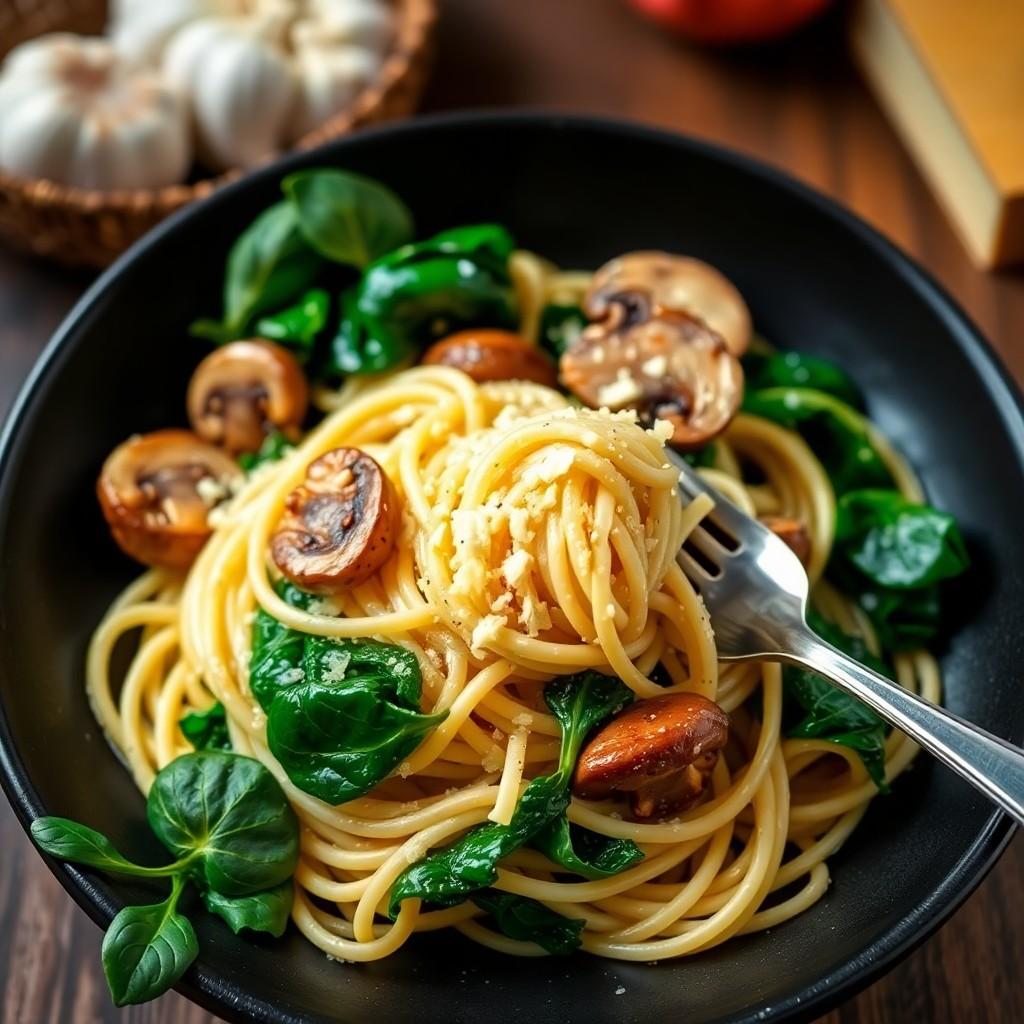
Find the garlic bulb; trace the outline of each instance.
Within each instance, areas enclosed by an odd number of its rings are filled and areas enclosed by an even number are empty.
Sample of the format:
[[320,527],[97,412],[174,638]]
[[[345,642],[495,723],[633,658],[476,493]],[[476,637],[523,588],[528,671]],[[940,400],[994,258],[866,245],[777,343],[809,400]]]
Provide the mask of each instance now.
[[289,141],[293,141],[308,133],[340,111],[350,106],[357,95],[375,77],[380,65],[380,58],[374,51],[357,45],[340,44],[326,37],[322,26],[312,22],[300,22],[293,28],[292,43],[298,70],[299,95],[291,125]]
[[349,44],[382,54],[390,43],[393,32],[392,14],[386,5],[379,0],[306,0],[303,19],[308,23],[319,24],[326,37],[336,44]]
[[246,167],[275,152],[288,137],[288,124],[297,91],[296,75],[280,40],[283,27],[276,19],[213,19],[197,20],[176,33],[164,55],[163,68],[168,80],[183,90],[189,97],[200,157],[213,168]]
[[245,13],[244,0],[112,0],[106,33],[119,51],[131,59],[144,63],[157,64],[167,43],[179,29],[199,18],[240,15]]
[[36,38],[10,52],[0,74],[0,167],[21,176],[44,178],[64,184],[102,190],[160,187],[184,180],[191,161],[187,109],[180,96],[150,71],[139,69],[119,55],[107,40],[55,34]]
[[379,0],[307,0],[303,16],[292,25],[290,36],[299,82],[299,95],[291,128],[290,142],[297,139],[351,105],[358,94],[378,73],[393,33],[391,13]]

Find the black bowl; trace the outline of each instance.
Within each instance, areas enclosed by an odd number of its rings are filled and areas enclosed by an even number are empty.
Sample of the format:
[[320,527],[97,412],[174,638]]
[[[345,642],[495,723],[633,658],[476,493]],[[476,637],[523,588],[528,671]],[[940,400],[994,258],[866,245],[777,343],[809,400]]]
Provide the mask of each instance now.
[[[105,453],[130,433],[183,422],[184,384],[205,347],[184,332],[191,318],[216,311],[225,253],[239,230],[277,197],[280,175],[300,167],[333,164],[386,180],[410,203],[422,235],[459,223],[496,219],[510,226],[520,242],[569,266],[594,266],[624,249],[661,248],[699,255],[726,271],[747,297],[761,331],[780,344],[832,357],[851,372],[869,397],[871,414],[916,466],[934,503],[957,514],[975,556],[975,569],[956,595],[956,627],[941,650],[950,708],[999,735],[1020,740],[1024,722],[1018,679],[1024,555],[1024,427],[1019,396],[976,331],[934,282],[877,234],[821,196],[775,172],[711,146],[642,128],[575,118],[489,115],[436,118],[370,131],[284,161],[219,192],[148,236],[90,290],[47,348],[6,426],[0,483],[0,738],[4,787],[24,825],[42,812],[71,816],[103,830],[130,855],[158,858],[162,853],[145,826],[143,801],[95,725],[82,690],[87,639],[107,604],[136,569],[113,549],[92,496],[93,481]],[[830,862],[834,881],[824,899],[797,920],[689,959],[652,966],[589,958],[516,961],[440,933],[417,938],[390,960],[358,967],[333,964],[292,930],[280,943],[240,941],[217,920],[198,913],[201,957],[179,986],[185,994],[227,1018],[279,1021],[529,1021],[778,1020],[817,1015],[890,967],[954,911],[997,858],[1011,831],[1007,820],[965,784],[922,758],[886,798],[877,798],[856,834]],[[138,888],[53,863],[56,876],[95,920],[105,925],[123,900],[145,898]]]

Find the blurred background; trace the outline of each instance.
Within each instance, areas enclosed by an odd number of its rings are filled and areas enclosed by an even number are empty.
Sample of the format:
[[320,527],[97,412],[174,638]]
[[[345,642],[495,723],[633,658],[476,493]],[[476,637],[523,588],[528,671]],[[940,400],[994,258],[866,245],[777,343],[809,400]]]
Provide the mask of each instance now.
[[[28,100],[62,79],[76,90],[135,87],[117,54],[71,41],[30,52],[0,69],[0,414],[5,412],[43,344],[104,262],[166,212],[202,196],[274,147],[311,144],[365,122],[426,112],[488,107],[527,107],[630,118],[719,143],[765,161],[840,201],[921,262],[973,316],[1020,384],[1024,375],[1024,0],[526,0],[332,0],[319,0],[324,10],[347,2],[364,9],[355,40],[334,22],[309,31],[304,120],[276,137],[219,133],[213,113],[205,128],[175,128],[173,110],[147,111],[160,159],[151,168],[98,151],[84,164],[69,164],[66,111]],[[153,1004],[118,1012],[110,1006],[99,965],[100,934],[49,874],[4,803],[0,813],[0,1014],[4,1021],[204,1022],[213,1019],[172,992]],[[1024,922],[1024,842],[1018,837],[989,878],[942,931],[885,978],[827,1019],[829,1023],[905,1021],[997,1022],[1024,1019]],[[141,52],[159,36],[161,73],[178,74],[197,105],[214,104],[195,65],[229,40],[179,41],[203,0],[118,0],[114,28],[119,47]],[[0,0],[0,51],[55,28],[96,34],[109,22],[105,3],[66,0]],[[500,153],[466,153],[466,174],[483,174]],[[272,110],[276,89],[270,70],[258,109]],[[107,187],[142,189],[116,200]],[[392,20],[379,29],[375,4]],[[268,0],[268,6],[284,9],[293,0]],[[124,165],[143,177],[123,178]]]

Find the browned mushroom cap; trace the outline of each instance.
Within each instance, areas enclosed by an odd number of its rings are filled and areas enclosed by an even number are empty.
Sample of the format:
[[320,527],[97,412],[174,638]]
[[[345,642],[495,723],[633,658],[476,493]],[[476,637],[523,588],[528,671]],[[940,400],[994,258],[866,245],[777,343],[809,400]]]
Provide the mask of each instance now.
[[305,484],[292,491],[286,501],[286,511],[271,543],[272,558],[283,574],[304,590],[328,593],[358,584],[374,573],[387,559],[393,549],[397,527],[397,502],[391,483],[377,462],[357,448],[338,448],[324,454],[308,466]]
[[720,338],[700,321],[685,314],[658,313],[636,294],[616,297],[604,321],[588,326],[574,345],[560,357],[561,381],[588,406],[637,409],[643,422],[665,419],[673,425],[672,445],[685,450],[700,447],[724,429],[736,413],[742,400],[743,378],[740,362],[728,352]]
[[700,260],[657,251],[640,251],[625,254],[604,264],[595,274],[584,302],[584,310],[590,319],[597,320],[606,316],[608,304],[623,293],[641,293],[653,307],[696,317],[721,336],[730,352],[739,358],[749,345],[752,328],[750,313],[741,295],[732,283],[715,268]]
[[431,346],[423,356],[422,363],[452,366],[463,371],[478,383],[507,380],[525,380],[557,388],[557,374],[551,359],[536,346],[520,336],[508,331],[493,329],[470,329],[455,333]]
[[775,516],[761,516],[760,521],[781,539],[791,548],[805,567],[809,564],[811,552],[811,540],[806,524],[800,520],[787,517]]
[[237,463],[221,450],[206,443],[190,431],[170,429],[131,438],[117,447],[105,461],[96,488],[101,507],[116,542],[127,554],[145,564],[170,568],[184,568],[191,564],[212,531],[207,521],[209,510],[229,495],[233,485],[243,478]]
[[276,429],[294,441],[307,409],[308,391],[305,378],[297,362],[287,350],[270,342],[257,339],[233,342],[216,350],[201,361],[194,372],[187,392],[187,410],[192,427],[203,439],[221,446],[233,454],[257,451],[268,433]]
[[584,798],[603,799],[617,793],[630,793],[632,814],[638,818],[660,817],[680,810],[693,803],[701,794],[728,736],[729,717],[717,704],[697,694],[675,693],[636,701],[602,727],[586,744],[578,759],[573,782],[573,793]]

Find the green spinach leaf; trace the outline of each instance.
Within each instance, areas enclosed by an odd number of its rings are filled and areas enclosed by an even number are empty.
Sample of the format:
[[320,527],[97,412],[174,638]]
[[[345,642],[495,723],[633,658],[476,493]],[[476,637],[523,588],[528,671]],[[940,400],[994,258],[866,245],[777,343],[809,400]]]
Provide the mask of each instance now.
[[[306,635],[283,624],[259,606],[254,616],[250,661],[249,688],[264,711],[269,712],[272,701],[281,688],[301,682],[304,677],[302,666]],[[317,599],[315,595],[304,591],[282,577],[275,585],[275,592],[285,603],[302,610],[309,610]]]
[[717,454],[716,447],[714,442],[709,442],[697,450],[683,453],[681,453],[684,460],[692,467],[697,468],[713,467],[715,463]]
[[293,892],[290,879],[298,858],[298,822],[274,777],[257,761],[227,752],[207,751],[183,755],[158,772],[147,799],[147,818],[156,836],[180,858],[174,864],[153,868],[139,866],[125,859],[101,833],[64,818],[46,817],[35,820],[30,831],[40,848],[53,856],[125,875],[172,878],[172,891],[167,900],[157,905],[124,908],[115,918],[102,943],[102,961],[111,995],[118,1006],[154,999],[174,985],[197,955],[196,937],[190,922],[176,911],[181,892],[189,879],[197,885],[209,910],[222,916],[236,932],[245,927],[279,936],[286,925]]
[[[786,730],[789,737],[821,739],[856,750],[880,792],[886,793],[890,791],[885,776],[885,750],[886,728],[881,718],[867,706],[810,671],[787,667],[784,671],[784,687],[787,700],[802,710],[804,717]],[[884,675],[890,675],[886,665],[870,653],[861,638],[849,636],[811,610],[808,614],[808,623],[818,635],[859,662]]]
[[880,643],[885,650],[895,652],[918,649],[925,646],[938,635],[941,623],[941,601],[939,585],[935,584],[912,590],[889,590],[864,584],[856,579],[844,584],[844,589],[853,596],[869,617],[876,631]]
[[228,897],[208,888],[203,893],[203,901],[208,910],[220,916],[236,934],[245,929],[269,934],[279,938],[286,928],[291,912],[294,896],[293,882],[287,879],[276,887],[241,897]]
[[315,287],[304,293],[297,303],[275,314],[260,318],[256,323],[255,332],[258,336],[273,341],[290,349],[300,363],[306,363],[312,354],[316,339],[327,323],[330,301],[327,291]]
[[218,749],[223,750],[231,750],[231,744],[224,707],[220,702],[216,702],[207,709],[200,711],[188,711],[178,722],[183,734],[196,750]]
[[[424,736],[446,718],[448,713],[426,714],[420,713],[421,673],[415,656],[400,646],[366,639],[335,639],[303,634],[287,627],[259,608],[254,621],[249,687],[267,714],[267,744],[297,788],[335,805],[363,795],[390,774],[421,743]],[[282,580],[276,588],[282,599],[296,607],[308,607],[315,597]]]
[[414,229],[410,211],[394,192],[379,182],[357,174],[334,169],[315,169],[295,173],[285,178],[282,186],[294,209],[302,232],[311,246],[323,256],[335,262],[363,269],[372,261],[411,240]]
[[497,865],[501,859],[532,840],[546,825],[563,815],[570,801],[569,786],[578,754],[587,735],[600,723],[633,700],[632,692],[618,679],[587,671],[551,681],[545,688],[545,701],[561,726],[562,738],[558,767],[554,773],[533,779],[524,789],[509,825],[490,823],[478,826],[447,847],[432,853],[403,872],[393,885],[389,906],[391,917],[396,916],[403,900],[418,897],[447,907],[462,902],[468,894],[493,884],[497,877]]
[[300,230],[295,208],[284,200],[266,209],[237,239],[229,254],[224,285],[223,314],[221,321],[198,320],[190,328],[191,333],[219,344],[243,337],[252,318],[262,311],[279,307],[299,295],[313,280],[322,265],[321,257],[309,246]]
[[487,913],[502,934],[517,940],[533,942],[552,955],[568,955],[581,946],[580,936],[586,922],[581,919],[570,919],[550,909],[542,903],[529,898],[492,889],[487,889],[472,894],[472,901]]
[[[394,680],[382,674],[357,675],[350,669],[339,680],[308,674],[304,682],[280,691],[274,698],[268,714],[267,729],[268,746],[297,788],[331,804],[340,804],[367,793],[394,770],[448,714],[422,714],[416,706],[406,705],[398,695]],[[360,641],[361,647],[375,642]]]
[[267,435],[258,451],[241,453],[238,457],[239,464],[244,472],[250,473],[255,469],[265,464],[279,461],[291,450],[293,446],[286,436],[279,431],[273,431]]
[[378,373],[392,368],[432,342],[460,328],[476,326],[515,327],[515,301],[507,266],[514,244],[509,232],[497,225],[477,225],[445,231],[426,241],[402,247],[369,264],[359,284],[341,295],[342,318],[325,369],[328,374]]
[[893,486],[892,478],[878,453],[872,445],[865,420],[857,411],[833,396],[817,390],[791,387],[777,387],[758,391],[748,391],[743,400],[743,411],[774,421],[785,427],[798,431],[821,462],[830,478],[837,496],[858,488]]
[[117,1006],[141,1003],[157,997],[173,987],[198,955],[198,945],[192,924],[175,910],[184,883],[182,877],[176,877],[170,897],[162,903],[150,906],[127,906],[117,914],[104,937],[101,953],[103,968],[112,997]]
[[869,489],[848,492],[838,500],[833,558],[879,587],[898,590],[916,589],[962,574],[970,563],[955,518],[928,506],[907,501],[898,491]]
[[606,837],[580,827],[570,825],[567,817],[562,815],[546,825],[532,838],[531,845],[546,855],[549,859],[569,871],[591,880],[609,877],[623,871],[644,859],[644,854],[633,840]]
[[162,769],[155,778],[147,798],[147,818],[154,833],[173,854],[190,861],[190,872],[208,887],[226,896],[244,896],[278,885],[292,876],[298,859],[299,823],[278,782],[262,764],[248,757],[212,750],[181,756]]
[[807,388],[832,395],[848,405],[858,409],[863,408],[863,400],[859,390],[841,368],[826,360],[798,352],[768,353],[748,351],[742,359],[746,387],[750,392],[779,387]]
[[581,308],[574,305],[563,305],[549,304],[542,310],[539,327],[539,336],[540,346],[550,353],[556,360],[577,341],[588,322]]
[[173,875],[180,869],[180,863],[157,867],[145,867],[129,861],[116,850],[108,838],[93,829],[69,819],[53,816],[44,816],[33,820],[30,830],[33,839],[40,848],[55,858],[85,865],[118,874],[142,877],[161,877]]

